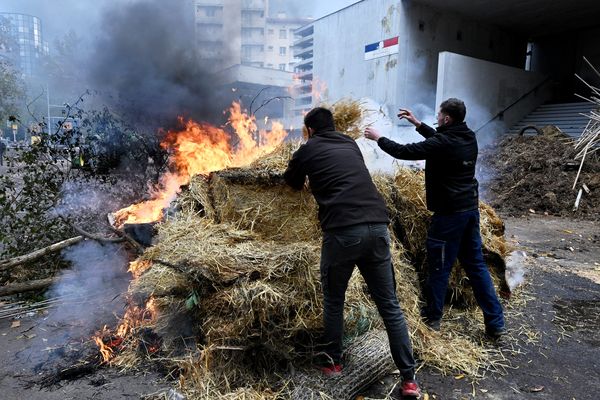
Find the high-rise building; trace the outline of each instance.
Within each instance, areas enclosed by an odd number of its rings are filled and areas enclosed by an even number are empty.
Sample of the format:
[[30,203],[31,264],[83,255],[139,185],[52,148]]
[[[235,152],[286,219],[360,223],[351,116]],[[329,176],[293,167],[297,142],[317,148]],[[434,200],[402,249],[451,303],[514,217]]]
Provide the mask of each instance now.
[[195,7],[196,33],[196,43],[199,54],[202,60],[208,63],[213,63],[216,70],[239,64],[260,67],[264,65],[264,42],[266,18],[268,6],[268,0],[211,0],[197,0]]
[[289,17],[284,13],[280,13],[273,17],[268,17],[266,24],[265,44],[266,48],[265,67],[277,69],[290,72],[294,72],[295,60],[293,48],[295,38],[294,34],[295,30],[309,23],[311,20],[304,18],[293,18]]
[[219,69],[228,68],[234,65],[242,65],[256,67],[262,67],[292,72],[294,60],[291,48],[294,40],[294,30],[310,21],[306,19],[291,18],[282,13],[272,17],[268,15],[269,0],[196,0],[195,9],[196,33],[196,45],[201,59]]
[[11,13],[0,13],[0,29],[5,37],[7,43],[0,47],[0,57],[11,60],[20,71],[26,76],[30,76],[37,75],[40,71],[43,56],[48,54],[48,45],[43,40],[41,20],[37,17],[25,14]]

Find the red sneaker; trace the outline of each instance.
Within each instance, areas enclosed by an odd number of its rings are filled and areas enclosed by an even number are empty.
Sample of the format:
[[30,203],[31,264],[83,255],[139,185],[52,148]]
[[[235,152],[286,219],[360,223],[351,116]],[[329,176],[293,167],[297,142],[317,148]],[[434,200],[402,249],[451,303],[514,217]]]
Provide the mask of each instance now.
[[420,398],[421,394],[421,391],[416,381],[407,379],[402,382],[401,389],[403,398],[407,397]]
[[342,372],[342,366],[339,364],[333,364],[335,365],[321,366],[319,368],[323,374],[327,377],[339,376]]

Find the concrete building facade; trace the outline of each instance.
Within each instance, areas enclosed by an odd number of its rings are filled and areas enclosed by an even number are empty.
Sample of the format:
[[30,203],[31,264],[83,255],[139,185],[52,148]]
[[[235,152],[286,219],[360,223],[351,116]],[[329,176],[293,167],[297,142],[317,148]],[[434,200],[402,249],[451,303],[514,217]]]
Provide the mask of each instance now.
[[216,69],[227,68],[234,65],[242,65],[254,67],[277,69],[292,72],[294,59],[291,50],[293,42],[293,31],[309,21],[305,19],[289,18],[282,13],[272,17],[268,16],[269,0],[196,0],[195,5],[196,46],[202,60],[214,65]]
[[265,61],[265,67],[290,72],[294,72],[295,62],[295,58],[293,52],[294,38],[294,31],[310,22],[308,19],[296,18],[290,18],[284,13],[280,13],[276,16],[267,18],[265,41],[266,50]]
[[[471,110],[469,117],[474,128],[484,126],[492,120],[498,120],[508,126],[544,102],[561,100],[574,92],[574,74],[583,62],[575,59],[584,53],[600,59],[596,38],[599,22],[585,15],[600,11],[600,3],[584,0],[585,7],[580,9],[563,0],[548,4],[542,1],[522,2],[511,0],[499,4],[493,1],[423,0],[404,1],[384,0],[363,0],[317,20],[297,30],[294,51],[298,59],[296,67],[297,78],[295,110],[296,116],[323,100],[330,103],[345,97],[372,99],[385,108],[388,115],[394,116],[398,107],[408,107],[420,113],[422,117],[433,117],[436,107],[445,96],[462,96]],[[552,8],[550,13],[541,12],[544,8]]]

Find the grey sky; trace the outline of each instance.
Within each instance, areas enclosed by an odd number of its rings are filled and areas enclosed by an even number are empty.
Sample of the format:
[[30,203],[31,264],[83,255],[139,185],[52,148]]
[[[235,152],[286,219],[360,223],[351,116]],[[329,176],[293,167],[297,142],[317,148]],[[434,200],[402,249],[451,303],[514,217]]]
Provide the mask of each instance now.
[[[98,18],[107,7],[114,7],[119,4],[130,2],[135,0],[0,0],[0,12],[13,12],[30,14],[39,17],[42,21],[43,30],[46,41],[52,42],[56,37],[61,37],[70,29],[74,29],[80,37],[85,37],[95,29],[99,29],[97,25]],[[278,11],[282,8],[287,12],[297,16],[318,18],[354,3],[358,0],[271,0],[273,11]],[[177,0],[164,0],[168,2]]]

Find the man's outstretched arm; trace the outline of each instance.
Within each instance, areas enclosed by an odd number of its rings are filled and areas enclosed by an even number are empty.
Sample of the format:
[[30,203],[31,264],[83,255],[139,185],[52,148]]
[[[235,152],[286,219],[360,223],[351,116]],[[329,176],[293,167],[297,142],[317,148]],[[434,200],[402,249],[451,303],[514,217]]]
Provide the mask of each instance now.
[[376,141],[381,149],[393,157],[398,159],[409,160],[422,160],[437,155],[442,151],[443,145],[438,137],[431,137],[422,142],[403,145],[387,138],[381,136],[378,131],[372,128],[367,128],[365,135],[366,138]]
[[300,190],[303,188],[306,178],[306,173],[303,167],[303,164],[300,158],[300,149],[294,153],[291,160],[289,161],[288,166],[284,174],[284,178],[287,184],[296,190]]

